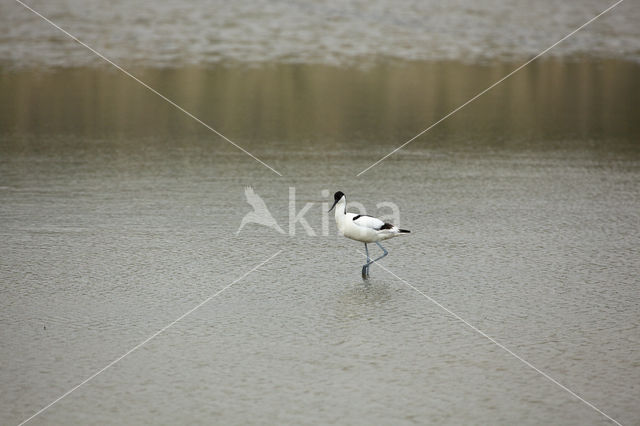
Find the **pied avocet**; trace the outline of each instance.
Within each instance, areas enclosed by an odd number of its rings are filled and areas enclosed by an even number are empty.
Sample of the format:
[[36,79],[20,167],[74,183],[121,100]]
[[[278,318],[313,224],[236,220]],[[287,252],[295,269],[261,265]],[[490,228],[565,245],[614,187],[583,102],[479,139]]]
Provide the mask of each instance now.
[[[411,232],[408,230],[400,229],[393,225],[371,216],[351,213],[347,213],[346,208],[347,201],[344,193],[339,191],[334,194],[334,203],[329,211],[336,207],[335,214],[335,218],[338,229],[345,237],[364,243],[366,252],[367,262],[362,268],[362,277],[366,279],[369,275],[369,268],[370,264],[379,260],[386,256],[389,252],[378,242]],[[373,260],[370,259],[367,244],[375,242],[383,252],[381,256]]]

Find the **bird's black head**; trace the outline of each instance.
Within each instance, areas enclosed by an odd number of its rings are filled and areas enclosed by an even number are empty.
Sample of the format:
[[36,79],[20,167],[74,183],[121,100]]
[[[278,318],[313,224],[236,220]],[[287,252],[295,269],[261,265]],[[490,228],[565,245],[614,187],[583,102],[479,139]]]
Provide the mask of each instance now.
[[343,192],[339,191],[334,194],[334,201],[333,206],[328,210],[331,211],[335,206],[345,195]]

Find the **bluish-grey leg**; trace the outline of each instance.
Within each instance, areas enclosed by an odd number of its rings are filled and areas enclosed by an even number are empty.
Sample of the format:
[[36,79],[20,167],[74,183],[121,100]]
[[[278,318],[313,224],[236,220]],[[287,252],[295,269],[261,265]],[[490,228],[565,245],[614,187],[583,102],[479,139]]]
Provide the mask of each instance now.
[[380,260],[386,256],[387,254],[388,256],[388,251],[378,242],[375,243],[380,247],[384,254],[370,262],[371,263],[376,262]]
[[368,268],[371,262],[370,259],[368,251],[367,243],[363,243],[365,244],[366,257],[367,263],[363,266],[362,271],[362,278],[365,279],[369,276],[369,273]]

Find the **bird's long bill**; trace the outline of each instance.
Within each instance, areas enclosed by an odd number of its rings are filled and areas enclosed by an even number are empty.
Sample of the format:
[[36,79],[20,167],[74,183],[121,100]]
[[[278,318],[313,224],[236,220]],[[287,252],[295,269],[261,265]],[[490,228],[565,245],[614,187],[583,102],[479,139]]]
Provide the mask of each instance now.
[[332,206],[328,211],[329,212],[333,209],[339,200],[335,200]]

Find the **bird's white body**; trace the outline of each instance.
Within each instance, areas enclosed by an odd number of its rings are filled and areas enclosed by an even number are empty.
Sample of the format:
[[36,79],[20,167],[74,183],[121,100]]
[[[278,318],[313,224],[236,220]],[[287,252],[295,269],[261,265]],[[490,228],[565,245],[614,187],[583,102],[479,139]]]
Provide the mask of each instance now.
[[346,212],[346,197],[342,197],[335,206],[335,218],[338,229],[345,237],[365,243],[369,243],[378,242],[407,233],[394,226],[374,217],[363,215],[358,215]]

